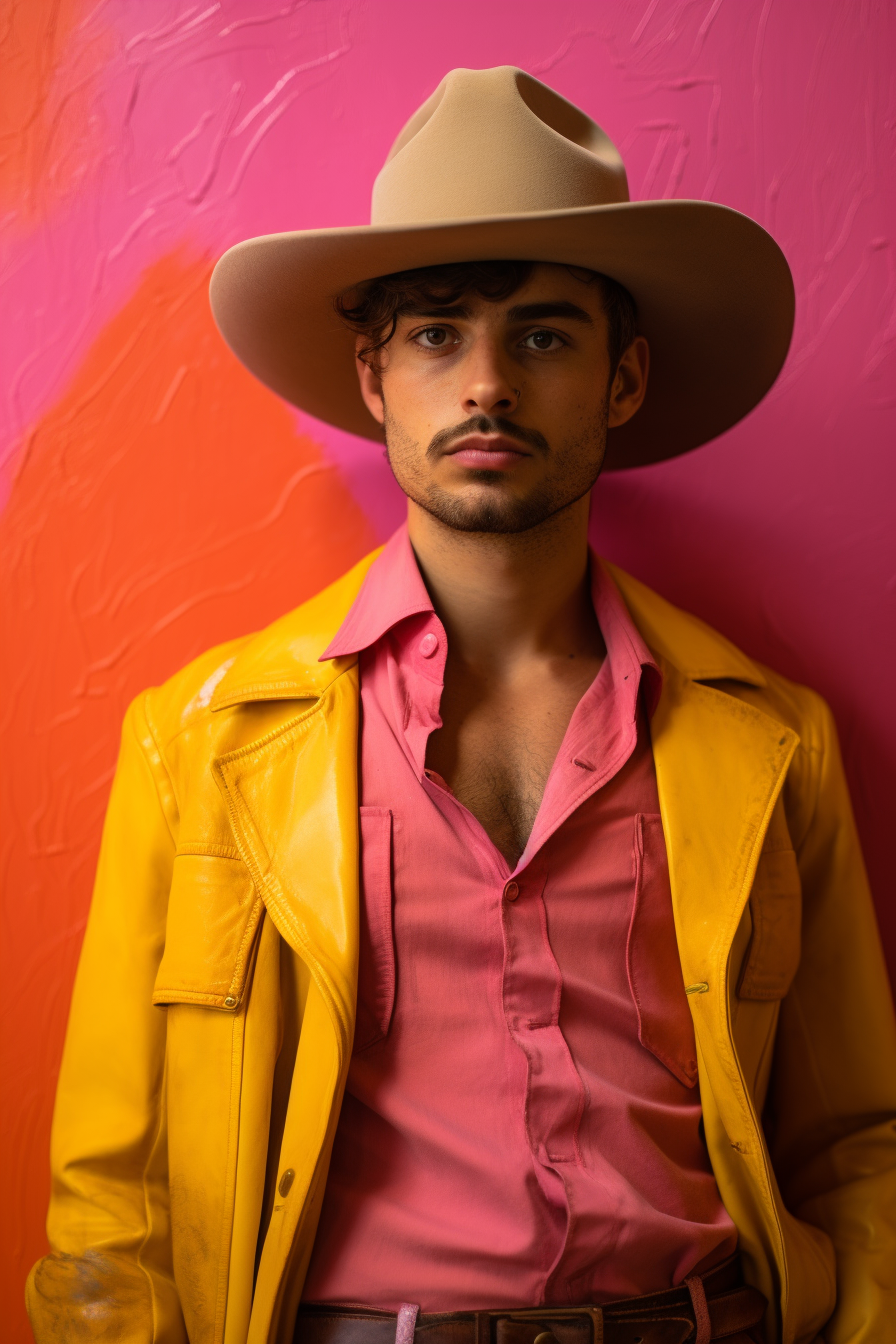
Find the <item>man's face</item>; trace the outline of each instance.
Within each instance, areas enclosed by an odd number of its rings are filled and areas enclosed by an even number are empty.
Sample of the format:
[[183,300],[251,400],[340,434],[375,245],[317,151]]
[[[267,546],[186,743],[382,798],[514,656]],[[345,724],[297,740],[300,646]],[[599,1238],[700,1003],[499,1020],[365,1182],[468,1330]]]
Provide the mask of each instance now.
[[477,532],[523,532],[584,497],[597,479],[603,461],[608,424],[623,422],[637,407],[619,409],[629,382],[622,366],[610,390],[607,327],[599,285],[558,265],[538,264],[525,284],[504,301],[490,301],[471,292],[449,307],[429,307],[400,316],[393,337],[383,352],[378,376],[361,364],[359,372],[366,403],[385,426],[388,458],[397,481],[410,500],[453,529]]

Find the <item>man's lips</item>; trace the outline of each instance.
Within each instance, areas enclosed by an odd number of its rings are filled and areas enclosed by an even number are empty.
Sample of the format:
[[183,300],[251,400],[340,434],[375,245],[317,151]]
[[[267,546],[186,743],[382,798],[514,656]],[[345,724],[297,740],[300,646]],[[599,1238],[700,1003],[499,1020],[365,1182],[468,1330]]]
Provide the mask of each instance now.
[[498,435],[481,435],[475,434],[466,436],[447,448],[444,454],[463,466],[490,469],[505,469],[517,465],[530,455],[526,448],[514,440]]

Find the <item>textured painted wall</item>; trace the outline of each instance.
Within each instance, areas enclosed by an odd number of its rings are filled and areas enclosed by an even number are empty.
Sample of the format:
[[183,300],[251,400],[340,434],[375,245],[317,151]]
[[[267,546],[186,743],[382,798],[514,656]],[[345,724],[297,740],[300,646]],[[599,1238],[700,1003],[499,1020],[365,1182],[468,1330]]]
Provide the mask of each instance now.
[[122,713],[129,699],[212,643],[263,624],[336,576],[401,520],[401,500],[378,450],[299,416],[250,379],[219,342],[204,296],[211,263],[234,240],[263,231],[365,222],[371,182],[397,129],[451,66],[515,63],[548,81],[601,122],[625,153],[633,195],[711,198],[751,213],[776,235],[794,268],[798,293],[797,333],[783,376],[765,403],[735,431],[685,459],[601,482],[594,516],[603,552],[721,629],[749,652],[826,694],[836,713],[888,948],[896,961],[891,845],[896,737],[893,686],[893,161],[892,6],[867,0],[501,0],[424,4],[417,0],[6,0],[0,11],[0,208],[2,318],[3,682],[0,712],[5,737],[2,854],[5,1061],[3,1123],[4,1339],[27,1340],[20,1285],[43,1245],[51,1098]]

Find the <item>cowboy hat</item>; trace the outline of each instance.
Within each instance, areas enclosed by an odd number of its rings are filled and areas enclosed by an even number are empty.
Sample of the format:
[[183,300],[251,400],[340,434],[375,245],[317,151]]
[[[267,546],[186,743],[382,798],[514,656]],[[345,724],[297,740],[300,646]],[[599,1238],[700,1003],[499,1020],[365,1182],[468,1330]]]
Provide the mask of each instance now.
[[209,298],[218,328],[235,354],[263,383],[309,414],[355,434],[382,441],[382,430],[363,404],[355,370],[355,336],[337,316],[333,300],[379,275],[450,262],[509,258],[574,265],[608,274],[628,289],[637,304],[639,329],[651,346],[651,371],[645,403],[630,422],[609,432],[606,470],[641,465],[681,454],[719,435],[747,414],[768,391],[784,363],[793,327],[794,291],[788,264],[777,244],[756,222],[733,210],[710,202],[678,200],[630,202],[623,159],[607,135],[577,107],[523,71],[504,66],[485,70],[453,69],[403,128],[374,184],[370,225],[272,234],[243,241],[223,254],[212,275]]

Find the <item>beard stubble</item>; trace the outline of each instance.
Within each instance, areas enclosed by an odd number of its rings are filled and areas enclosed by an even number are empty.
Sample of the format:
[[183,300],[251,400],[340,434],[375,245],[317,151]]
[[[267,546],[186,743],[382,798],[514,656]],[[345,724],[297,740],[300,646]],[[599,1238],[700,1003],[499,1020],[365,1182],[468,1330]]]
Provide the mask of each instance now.
[[[391,414],[384,400],[385,455],[398,485],[409,499],[450,529],[467,533],[516,534],[538,527],[582,498],[596,484],[606,451],[609,401],[606,396],[590,420],[556,449],[543,435],[498,417],[478,415],[433,437],[424,453]],[[429,477],[428,470],[448,444],[472,432],[499,433],[528,445],[549,462],[551,469],[528,494],[518,497],[505,492],[505,473],[485,469],[468,471],[469,482],[482,487],[471,499],[444,489]]]

